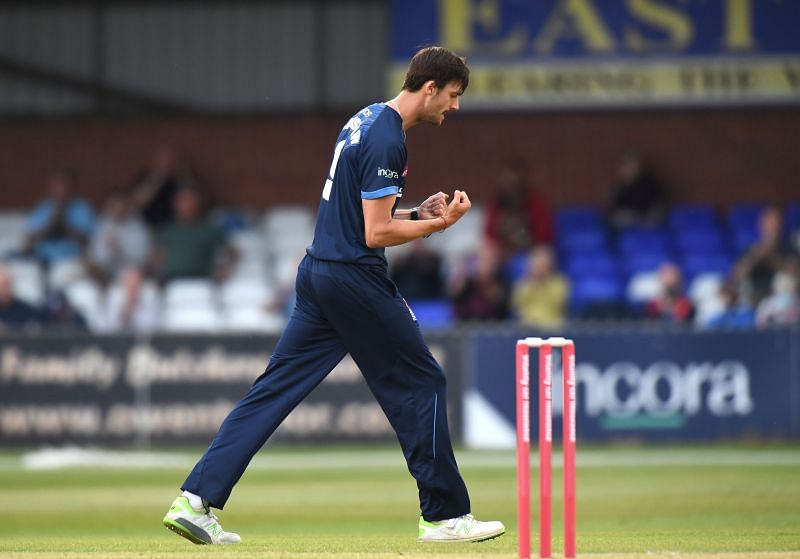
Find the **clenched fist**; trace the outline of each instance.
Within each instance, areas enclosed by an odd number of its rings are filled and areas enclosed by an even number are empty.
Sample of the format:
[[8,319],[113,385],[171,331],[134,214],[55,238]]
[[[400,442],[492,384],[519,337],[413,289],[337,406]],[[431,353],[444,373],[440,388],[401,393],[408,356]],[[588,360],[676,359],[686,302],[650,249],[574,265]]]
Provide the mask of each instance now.
[[433,219],[444,215],[446,211],[448,195],[440,191],[426,199],[419,207],[419,211],[420,219]]
[[471,207],[471,203],[465,191],[455,190],[452,199],[445,212],[444,216],[448,226],[452,225],[462,217]]

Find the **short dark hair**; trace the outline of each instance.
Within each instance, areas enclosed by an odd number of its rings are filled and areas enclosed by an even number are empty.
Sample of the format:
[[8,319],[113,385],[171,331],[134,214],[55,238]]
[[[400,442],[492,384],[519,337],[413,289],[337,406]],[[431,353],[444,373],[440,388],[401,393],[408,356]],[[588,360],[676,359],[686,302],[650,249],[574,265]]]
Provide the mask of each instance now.
[[461,94],[466,90],[469,82],[469,71],[464,58],[458,56],[447,48],[439,46],[432,46],[420,50],[415,54],[410,63],[402,89],[412,92],[420,90],[427,81],[434,81],[437,88],[442,88],[453,81],[461,85]]

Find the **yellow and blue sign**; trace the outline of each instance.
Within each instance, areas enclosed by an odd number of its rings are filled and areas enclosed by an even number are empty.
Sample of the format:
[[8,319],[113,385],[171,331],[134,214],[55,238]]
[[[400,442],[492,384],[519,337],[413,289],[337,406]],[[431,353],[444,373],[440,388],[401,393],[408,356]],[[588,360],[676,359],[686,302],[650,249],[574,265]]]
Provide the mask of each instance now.
[[423,0],[411,1],[395,0],[392,5],[392,62],[389,80],[393,91],[400,86],[409,59],[420,46],[442,44],[467,57],[471,70],[469,105],[496,108],[586,106],[733,104],[794,104],[800,102],[800,0]]

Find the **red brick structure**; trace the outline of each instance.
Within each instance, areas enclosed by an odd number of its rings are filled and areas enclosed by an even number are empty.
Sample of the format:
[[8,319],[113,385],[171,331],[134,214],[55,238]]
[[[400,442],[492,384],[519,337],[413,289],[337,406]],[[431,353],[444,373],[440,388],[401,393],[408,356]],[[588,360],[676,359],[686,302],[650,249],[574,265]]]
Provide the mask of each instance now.
[[[800,110],[794,109],[691,110],[562,112],[465,114],[450,117],[440,132],[423,125],[409,131],[409,202],[433,190],[463,188],[478,202],[494,189],[494,178],[505,154],[523,155],[530,161],[536,183],[555,205],[570,203],[602,203],[614,178],[618,155],[629,146],[645,152],[673,191],[675,201],[716,203],[722,206],[738,201],[765,200],[782,204],[800,198]],[[268,115],[245,117],[201,117],[144,119],[100,118],[10,119],[0,123],[0,208],[27,207],[40,197],[44,177],[53,168],[70,167],[80,172],[82,193],[98,204],[109,190],[125,186],[149,158],[154,144],[172,141],[207,180],[214,199],[222,203],[260,207],[274,204],[299,203],[317,205],[335,137],[348,115],[334,115]]]

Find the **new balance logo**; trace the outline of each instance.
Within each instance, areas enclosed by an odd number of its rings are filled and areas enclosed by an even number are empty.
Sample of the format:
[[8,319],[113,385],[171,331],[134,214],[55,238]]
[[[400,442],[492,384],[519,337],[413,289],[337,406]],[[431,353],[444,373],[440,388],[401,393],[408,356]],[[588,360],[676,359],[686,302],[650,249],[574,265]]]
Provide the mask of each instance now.
[[400,176],[398,172],[393,170],[388,169],[378,168],[377,176],[392,179],[398,179]]

